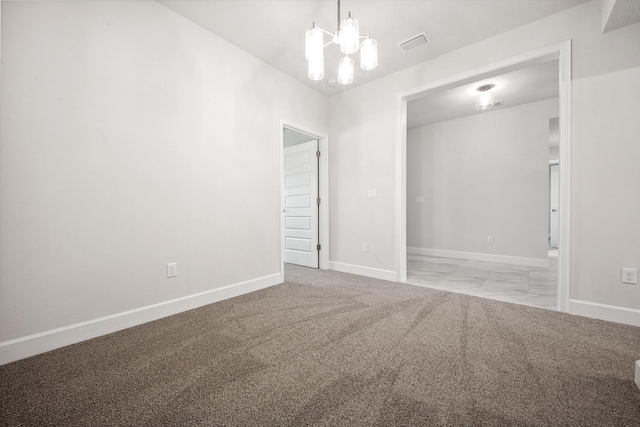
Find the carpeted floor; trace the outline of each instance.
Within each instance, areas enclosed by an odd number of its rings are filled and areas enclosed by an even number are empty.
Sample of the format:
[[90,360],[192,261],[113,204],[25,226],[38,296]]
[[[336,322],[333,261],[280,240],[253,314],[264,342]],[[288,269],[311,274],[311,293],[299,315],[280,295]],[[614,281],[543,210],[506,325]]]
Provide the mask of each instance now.
[[484,426],[640,426],[640,393],[633,381],[635,359],[640,359],[640,329],[523,306],[339,273],[287,266],[287,281],[283,284],[0,367],[0,425],[57,426],[203,425],[212,426]]

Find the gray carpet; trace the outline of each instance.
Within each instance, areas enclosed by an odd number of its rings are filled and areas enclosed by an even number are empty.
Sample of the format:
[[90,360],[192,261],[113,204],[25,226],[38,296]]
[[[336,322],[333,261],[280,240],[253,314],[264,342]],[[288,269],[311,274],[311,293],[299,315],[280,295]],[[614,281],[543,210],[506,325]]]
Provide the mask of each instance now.
[[528,307],[345,274],[287,266],[287,283],[0,367],[0,424],[37,426],[92,425],[322,426],[327,425],[360,426],[640,426],[640,393],[633,381],[635,359],[640,359],[640,329]]

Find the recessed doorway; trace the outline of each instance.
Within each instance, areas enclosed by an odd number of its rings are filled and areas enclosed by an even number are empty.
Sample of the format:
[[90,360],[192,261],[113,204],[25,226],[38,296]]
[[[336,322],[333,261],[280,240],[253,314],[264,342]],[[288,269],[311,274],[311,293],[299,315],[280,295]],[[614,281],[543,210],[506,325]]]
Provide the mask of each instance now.
[[[568,300],[569,268],[570,145],[570,42],[566,42],[401,94],[398,115],[398,189],[398,281],[410,283],[418,276],[432,287],[442,288],[448,282],[456,282],[451,291],[471,294],[509,301],[501,292],[512,293],[520,299],[510,301],[565,311]],[[513,107],[513,111],[489,127],[463,135],[478,118],[470,118],[465,125],[455,125],[456,117],[445,117],[452,105],[427,106],[426,110],[437,112],[439,124],[426,124],[424,129],[413,131],[407,127],[414,113],[408,105],[425,97],[441,98],[461,87],[480,89],[498,76],[512,73],[526,74],[528,69],[540,71],[545,68],[555,76],[555,115],[545,97],[524,101],[522,109],[545,109],[533,129],[537,136],[526,147],[523,141],[528,134],[512,128],[504,136],[503,147],[490,147],[494,132],[515,114],[513,99],[505,99],[501,109]],[[558,252],[549,253],[549,158],[548,121],[550,117],[559,117],[560,191]],[[431,158],[431,164],[415,165],[419,156],[410,145],[418,133],[418,139],[436,141],[435,145],[418,147],[424,156]],[[511,172],[499,178],[494,172],[515,166],[516,160],[524,162]],[[454,129],[452,138],[436,143],[446,129]],[[516,156],[535,156],[537,162],[525,164],[525,159]],[[535,183],[525,184],[530,174],[539,177]],[[501,284],[506,287],[502,290],[490,289]],[[531,296],[531,287],[540,295]],[[515,156],[511,165],[507,154]],[[537,87],[537,94],[543,94],[543,88]],[[471,110],[477,107],[470,98]],[[414,174],[422,177],[416,183]],[[408,269],[414,272],[408,280]],[[417,216],[427,221],[415,221]]]

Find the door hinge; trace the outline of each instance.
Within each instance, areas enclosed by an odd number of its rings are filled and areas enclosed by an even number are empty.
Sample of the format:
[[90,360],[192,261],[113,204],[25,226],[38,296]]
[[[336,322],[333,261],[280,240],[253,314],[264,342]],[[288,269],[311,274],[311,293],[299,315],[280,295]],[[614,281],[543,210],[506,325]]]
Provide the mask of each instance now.
[[316,152],[316,156],[318,159],[321,155],[321,153],[318,149]]
[[317,197],[316,202],[318,205],[321,203],[321,198],[319,197]]
[[317,244],[317,250],[320,251],[321,249],[321,245],[319,244]]

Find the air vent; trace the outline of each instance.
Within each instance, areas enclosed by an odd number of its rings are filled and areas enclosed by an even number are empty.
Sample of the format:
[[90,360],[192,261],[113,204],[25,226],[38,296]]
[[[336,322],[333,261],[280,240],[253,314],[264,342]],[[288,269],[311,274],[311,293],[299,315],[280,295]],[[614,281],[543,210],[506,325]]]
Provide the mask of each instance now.
[[405,52],[413,49],[421,45],[427,44],[431,41],[424,32],[399,43],[398,46]]

